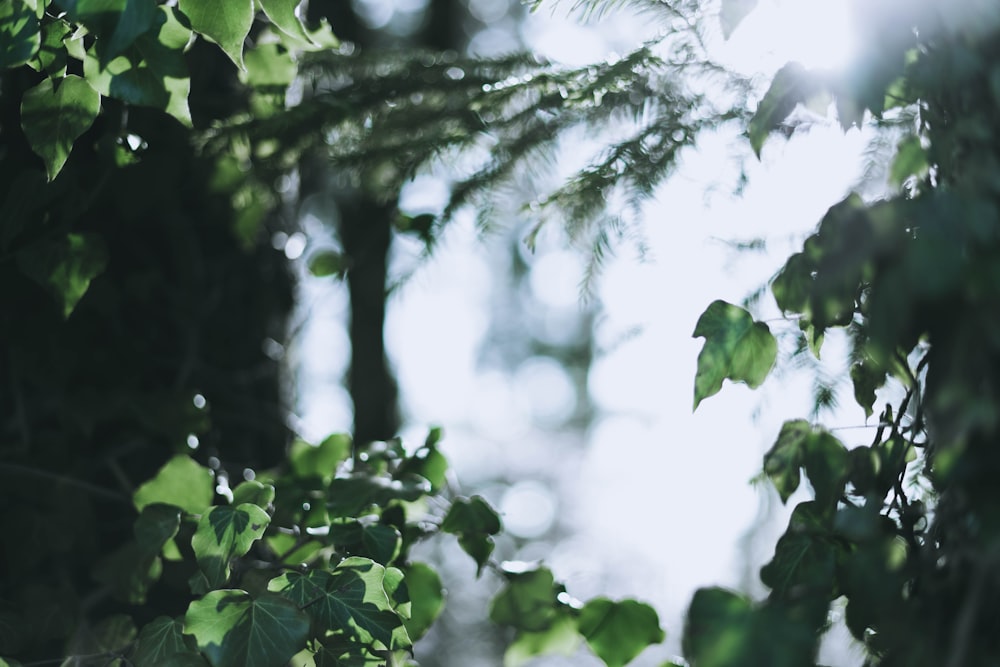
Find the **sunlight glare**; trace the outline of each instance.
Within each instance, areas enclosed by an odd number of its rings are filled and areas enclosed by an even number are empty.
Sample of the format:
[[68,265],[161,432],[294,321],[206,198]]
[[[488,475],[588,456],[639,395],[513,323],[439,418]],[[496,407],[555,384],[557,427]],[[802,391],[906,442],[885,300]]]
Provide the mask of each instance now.
[[850,4],[847,0],[761,0],[757,7],[746,17],[723,47],[723,58],[729,66],[746,73],[775,70],[790,61],[796,61],[811,69],[840,70],[847,66],[856,48]]

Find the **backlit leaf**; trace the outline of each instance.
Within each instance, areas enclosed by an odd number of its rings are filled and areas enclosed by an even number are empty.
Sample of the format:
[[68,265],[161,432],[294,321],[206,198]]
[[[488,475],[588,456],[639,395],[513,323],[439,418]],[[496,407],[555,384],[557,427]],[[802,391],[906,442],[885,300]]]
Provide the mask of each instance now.
[[269,484],[265,485],[255,480],[250,480],[240,483],[233,491],[232,505],[240,505],[246,503],[251,503],[265,509],[274,502],[275,496],[275,488]]
[[444,606],[444,595],[442,583],[440,577],[434,569],[423,563],[415,562],[404,568],[405,582],[410,598],[410,613],[409,618],[404,618],[403,622],[412,641],[416,641],[426,633],[441,612]]
[[793,62],[785,65],[776,73],[768,90],[761,100],[755,113],[748,126],[748,134],[752,148],[759,158],[763,144],[771,132],[779,127],[799,103],[806,103],[817,90],[816,79],[799,63]]
[[563,588],[555,584],[553,574],[549,569],[542,567],[533,570],[507,574],[507,584],[494,598],[490,605],[490,621],[502,625],[508,625],[522,631],[535,632],[547,630],[556,618],[559,610],[558,595]]
[[575,619],[568,615],[560,615],[546,630],[535,632],[519,632],[504,654],[503,667],[519,667],[527,663],[535,657],[544,655],[559,654],[568,656],[574,654],[582,641]]
[[44,79],[24,94],[21,107],[21,124],[25,135],[33,151],[43,159],[49,181],[53,180],[63,167],[77,138],[91,126],[100,109],[100,94],[84,79],[75,75],[68,75],[60,81],[57,88],[50,79]]
[[766,324],[754,321],[750,314],[744,309],[721,300],[716,300],[706,309],[697,322],[693,336],[707,338],[698,359],[697,372],[695,380],[694,405],[695,410],[702,400],[717,393],[721,388],[725,377],[735,382],[744,382],[752,388],[759,386],[766,377],[775,361],[777,353],[777,343]]
[[231,559],[246,554],[253,543],[262,536],[270,520],[266,512],[255,504],[246,503],[235,507],[229,506],[219,506],[202,515],[191,543],[199,565],[210,586],[215,587],[223,584],[229,577]]
[[216,590],[190,604],[184,619],[184,633],[194,635],[200,649],[214,667],[271,667],[284,664],[305,645],[309,630],[309,617],[283,596],[264,593],[256,598],[241,590]]
[[141,485],[133,495],[133,501],[137,509],[141,511],[146,506],[155,503],[163,503],[176,506],[191,514],[200,514],[211,505],[213,494],[213,477],[211,471],[199,464],[187,455],[177,455],[165,464],[154,478]]
[[805,444],[812,431],[812,426],[804,420],[792,420],[783,424],[775,444],[764,456],[764,471],[771,480],[778,492],[783,502],[787,502],[792,493],[798,488],[800,480],[800,471],[805,455]]
[[353,447],[351,437],[346,434],[332,434],[315,446],[301,440],[295,441],[292,445],[289,456],[292,471],[295,476],[301,478],[318,477],[328,480],[332,478],[336,471],[337,465],[351,457]]
[[665,636],[660,626],[657,612],[649,605],[633,600],[626,600],[615,602],[606,598],[596,598],[589,601],[580,612],[578,623],[579,631],[593,652],[604,661],[608,667],[622,667],[629,662],[650,645],[662,642]]
[[260,0],[261,7],[268,18],[277,28],[289,36],[303,40],[307,43],[311,41],[310,37],[296,13],[296,9],[302,0]]
[[480,574],[494,548],[494,542],[490,536],[500,532],[501,524],[499,516],[485,500],[477,495],[469,499],[456,498],[441,524],[442,531],[458,535],[460,545],[476,562]]
[[179,8],[189,19],[194,30],[219,45],[223,50],[241,70],[245,69],[243,59],[244,41],[250,30],[254,16],[254,0],[227,0],[223,2],[216,0],[179,0]]

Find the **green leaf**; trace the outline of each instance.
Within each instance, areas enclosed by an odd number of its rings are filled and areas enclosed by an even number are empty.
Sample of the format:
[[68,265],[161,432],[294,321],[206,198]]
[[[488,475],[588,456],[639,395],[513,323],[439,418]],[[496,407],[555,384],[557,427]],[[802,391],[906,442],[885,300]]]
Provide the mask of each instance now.
[[777,343],[766,324],[755,321],[746,310],[721,300],[715,300],[699,318],[692,337],[704,336],[707,340],[698,358],[697,374],[695,379],[694,406],[695,410],[702,400],[717,393],[726,377],[735,382],[744,382],[752,388],[759,386],[767,376],[776,359],[777,353]]
[[409,473],[419,475],[430,482],[432,492],[438,492],[446,485],[449,466],[447,459],[436,446],[436,441],[428,437],[429,443],[419,449],[411,456],[404,460],[399,469],[400,474]]
[[564,589],[555,584],[553,574],[549,569],[543,567],[532,570],[507,574],[507,584],[492,600],[490,606],[490,621],[500,625],[508,625],[522,631],[538,632],[547,630],[557,617],[561,606],[556,596]]
[[853,385],[855,401],[865,410],[866,419],[873,414],[873,407],[876,400],[876,390],[880,388],[886,383],[887,371],[882,367],[869,358],[852,364],[850,371],[850,375]]
[[778,491],[783,503],[797,490],[800,480],[800,471],[805,455],[805,443],[812,431],[812,426],[804,420],[794,420],[783,423],[776,442],[764,457],[764,472],[771,480]]
[[205,665],[204,661],[197,652],[197,645],[191,636],[183,634],[184,628],[183,620],[160,616],[144,626],[139,634],[137,646],[131,661],[137,665]]
[[107,254],[103,240],[95,234],[86,233],[82,234],[70,233],[64,237],[44,240],[24,248],[17,253],[17,262],[21,271],[47,289],[58,300],[63,317],[68,318],[89,288],[91,281],[104,271],[107,261]]
[[799,486],[801,466],[805,468],[819,505],[825,507],[834,507],[843,492],[850,470],[850,457],[842,443],[826,430],[815,428],[804,420],[793,420],[784,423],[775,444],[764,456],[764,471],[774,484],[784,503]]
[[501,524],[499,516],[482,497],[474,496],[470,499],[456,498],[441,524],[442,531],[458,535],[460,546],[476,561],[480,575],[494,548],[494,543],[491,536],[501,532]]
[[720,20],[723,33],[725,39],[729,39],[733,32],[748,14],[756,7],[758,0],[723,0],[721,5]]
[[393,479],[386,475],[373,476],[357,474],[351,477],[337,478],[330,483],[328,494],[328,508],[333,515],[344,517],[357,516],[371,506],[383,507],[392,500],[414,501],[430,493],[430,484],[425,479],[412,475],[399,479]]
[[30,146],[44,161],[49,181],[53,180],[63,167],[77,138],[91,126],[100,109],[100,95],[87,81],[75,75],[67,75],[56,88],[51,80],[45,79],[24,94],[21,106],[21,125]]
[[106,66],[112,59],[121,54],[136,41],[138,37],[152,30],[166,18],[158,9],[155,0],[127,0],[126,4],[111,35],[106,44],[102,44],[103,40],[98,40],[97,44],[102,66]]
[[56,79],[63,78],[66,72],[67,52],[64,41],[72,32],[71,28],[65,21],[55,20],[42,25],[41,36],[41,44],[35,59],[29,64],[38,71],[46,73],[50,78]]
[[761,582],[772,589],[776,595],[784,597],[812,594],[831,599],[835,596],[835,574],[837,547],[829,535],[829,514],[826,507],[814,501],[807,501],[797,505],[790,519],[788,528],[775,547],[775,553],[771,561],[762,567],[760,573]]
[[415,561],[404,568],[404,581],[410,595],[410,613],[409,618],[404,618],[403,623],[411,640],[416,641],[426,633],[444,608],[444,595],[442,583],[440,577],[436,571],[428,565]]
[[136,541],[143,553],[149,556],[157,556],[163,548],[177,533],[180,525],[180,511],[178,507],[171,505],[155,503],[144,506],[134,525],[133,530]]
[[268,18],[277,28],[290,37],[303,40],[308,43],[312,43],[309,33],[305,29],[302,23],[296,14],[296,8],[301,4],[301,0],[260,0],[261,7]]
[[158,472],[156,476],[139,487],[133,495],[133,502],[137,510],[142,510],[145,506],[155,503],[163,503],[176,506],[191,514],[200,514],[210,506],[213,498],[213,476],[211,470],[200,465],[187,455],[178,455],[169,460]]
[[184,632],[195,636],[199,647],[214,667],[272,667],[283,664],[305,646],[309,630],[309,617],[285,597],[266,593],[254,599],[243,590],[216,590],[190,604],[185,616]]
[[248,503],[237,506],[219,506],[202,515],[191,543],[199,565],[210,586],[214,587],[224,584],[229,577],[231,559],[246,554],[254,542],[262,536],[270,520],[266,512],[256,505]]
[[755,154],[759,157],[763,144],[770,133],[779,127],[799,103],[807,102],[810,97],[817,92],[817,84],[802,65],[794,61],[782,67],[775,75],[769,88],[760,102],[756,111],[748,126],[748,135]]
[[233,491],[232,505],[241,505],[247,503],[251,503],[265,509],[274,502],[275,496],[275,489],[273,486],[264,484],[255,480],[241,482]]
[[12,68],[28,63],[39,50],[41,43],[41,37],[38,18],[32,8],[22,0],[8,0],[0,4],[0,69]]
[[662,642],[666,636],[660,626],[657,612],[648,605],[634,600],[612,601],[606,598],[596,598],[589,601],[580,612],[578,620],[579,631],[595,654],[603,660],[608,667],[622,667],[629,662],[650,645]]
[[401,546],[401,536],[398,530],[394,527],[382,524],[374,524],[363,526],[361,536],[362,543],[370,557],[377,562],[388,565],[398,554]]
[[146,106],[165,111],[186,126],[192,126],[188,102],[190,81],[184,54],[192,33],[183,25],[174,7],[159,6],[155,23],[160,27],[138,36],[123,54],[103,65],[97,52],[93,49],[88,50],[84,59],[84,73],[100,93],[133,105]]
[[339,464],[351,456],[353,449],[351,437],[346,434],[331,434],[321,444],[314,446],[301,440],[293,442],[289,455],[289,460],[293,474],[300,478],[320,477],[328,482],[334,475]]
[[227,0],[223,2],[216,0],[179,0],[179,8],[189,19],[193,30],[219,45],[241,70],[245,69],[243,58],[244,42],[251,28],[254,16],[254,0]]
[[106,555],[95,564],[92,574],[95,580],[103,584],[111,591],[115,598],[133,605],[145,604],[149,589],[162,575],[162,560],[148,549],[133,542],[128,542]]
[[306,573],[288,572],[268,582],[268,590],[280,593],[307,612],[321,632],[328,630],[341,630],[365,643],[376,641],[391,649],[408,648],[409,641],[402,638],[397,629],[403,627],[403,622],[393,609],[384,586],[385,568],[371,560],[352,556],[343,561],[331,572],[323,570],[312,570]]
[[889,182],[896,187],[900,187],[910,176],[923,177],[927,172],[929,167],[927,154],[922,145],[920,137],[915,135],[909,135],[899,142],[896,154],[892,161],[889,173]]
[[345,258],[341,253],[331,250],[324,250],[312,254],[309,259],[308,264],[308,269],[313,276],[320,277],[325,277],[336,275],[339,277],[343,277],[346,271],[346,263]]
[[576,620],[568,614],[557,617],[546,630],[535,632],[519,632],[504,654],[503,667],[520,667],[528,662],[536,656],[558,654],[570,656],[575,653],[580,644],[581,639]]
[[716,587],[699,589],[695,592],[686,617],[682,642],[684,654],[697,667],[720,667],[742,664],[750,664],[747,648],[752,639],[751,615],[752,611],[749,600],[733,592]]
[[255,88],[262,89],[277,89],[283,93],[285,88],[293,81],[297,73],[297,66],[290,53],[278,44],[272,43],[258,44],[251,50],[246,53],[245,58],[246,71],[241,74],[241,79]]
[[810,482],[814,490],[816,501],[821,507],[834,508],[843,494],[849,471],[849,458],[848,451],[840,441],[826,430],[818,429],[813,432],[807,443],[803,463]]

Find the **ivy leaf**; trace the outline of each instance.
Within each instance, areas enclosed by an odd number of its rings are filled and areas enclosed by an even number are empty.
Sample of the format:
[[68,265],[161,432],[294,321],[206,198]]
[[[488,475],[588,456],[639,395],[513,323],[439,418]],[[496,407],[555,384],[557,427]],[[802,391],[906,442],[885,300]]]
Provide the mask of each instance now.
[[503,667],[520,667],[536,656],[553,654],[572,655],[579,647],[581,639],[576,620],[567,614],[558,616],[547,629],[536,632],[519,632],[504,654]]
[[246,591],[227,589],[213,591],[189,605],[184,622],[184,633],[194,635],[200,649],[214,667],[270,667],[285,663],[305,646],[309,630],[309,617],[290,601],[282,596],[265,593],[254,599]]
[[817,503],[824,508],[834,508],[842,495],[849,473],[849,453],[841,442],[825,429],[818,429],[813,431],[807,443],[803,464],[814,491]]
[[724,37],[727,41],[734,31],[748,14],[756,7],[758,0],[723,0],[721,6],[720,21]]
[[145,625],[139,634],[137,646],[131,661],[137,665],[167,665],[180,667],[190,665],[205,665],[204,659],[197,653],[197,645],[191,635],[183,635],[184,627],[183,620],[160,616]]
[[22,0],[8,0],[0,4],[0,70],[19,66],[28,63],[39,50],[41,43],[41,38],[38,19],[35,12]]
[[492,622],[501,625],[508,625],[522,631],[538,632],[547,630],[556,618],[559,610],[558,594],[562,591],[562,587],[556,585],[551,571],[547,568],[542,567],[530,571],[513,573],[507,573],[507,585],[491,600],[489,617]]
[[775,444],[764,456],[764,472],[771,480],[778,491],[783,503],[797,490],[800,480],[800,471],[805,455],[805,443],[812,431],[812,427],[806,420],[794,420],[785,422],[782,426]]
[[692,664],[702,667],[719,667],[741,664],[741,660],[749,657],[747,648],[752,639],[752,610],[749,600],[738,594],[716,587],[699,589],[695,593],[687,613],[682,641],[683,652]]
[[401,547],[402,538],[398,530],[394,527],[382,524],[372,524],[363,527],[361,533],[361,541],[367,553],[372,559],[381,564],[388,564],[398,555]]
[[774,484],[784,503],[798,487],[800,479],[800,468],[804,466],[820,506],[834,507],[841,496],[850,471],[850,459],[847,449],[834,436],[824,429],[817,429],[804,420],[793,420],[784,423],[775,444],[764,456],[764,471]]
[[318,445],[313,445],[301,440],[297,440],[292,444],[289,454],[289,460],[293,474],[300,479],[307,479],[311,477],[319,477],[328,482],[335,475],[337,466],[351,456],[353,448],[352,439],[348,434],[332,434]]
[[237,506],[219,506],[202,515],[191,543],[199,565],[210,586],[215,587],[223,584],[229,577],[231,559],[246,554],[255,540],[260,539],[270,520],[266,512],[256,505],[248,503]]
[[769,134],[780,126],[798,104],[806,102],[817,90],[815,80],[800,63],[791,62],[782,67],[775,75],[769,88],[760,102],[756,111],[748,126],[748,134],[753,150],[759,159],[762,147]]
[[24,94],[21,107],[21,124],[26,138],[33,151],[43,159],[49,181],[53,180],[63,167],[77,138],[91,126],[100,109],[100,94],[84,79],[75,75],[67,75],[56,89],[51,79],[44,79]]
[[127,542],[98,561],[93,569],[92,575],[95,580],[103,584],[111,591],[115,598],[133,605],[144,605],[149,589],[162,575],[162,560],[154,553],[150,553],[150,550],[133,542]]
[[655,610],[648,605],[634,600],[626,600],[615,602],[606,598],[596,598],[589,601],[580,612],[578,623],[579,631],[595,654],[603,660],[608,667],[622,667],[629,662],[650,645],[662,642],[665,637]]
[[273,486],[264,484],[255,480],[250,480],[240,483],[233,491],[233,498],[231,504],[235,506],[247,503],[251,503],[265,509],[274,502],[275,496],[275,489]]
[[777,355],[777,343],[766,324],[754,321],[751,315],[744,309],[721,300],[715,300],[699,318],[692,337],[706,337],[705,345],[699,355],[695,386],[694,410],[703,399],[718,393],[725,377],[735,382],[744,382],[752,388],[759,386],[766,377],[774,363]]
[[416,641],[426,633],[444,608],[443,587],[440,577],[434,569],[424,563],[416,562],[404,567],[404,579],[410,598],[410,611],[409,618],[404,618],[403,623],[411,640]]
[[157,556],[162,549],[176,534],[180,525],[180,510],[177,506],[157,503],[144,506],[134,525],[133,530],[136,541],[143,553],[149,556]]
[[469,499],[456,498],[441,524],[442,531],[458,535],[460,546],[476,561],[478,568],[477,575],[481,573],[495,546],[491,536],[501,532],[501,524],[499,516],[485,500],[477,495]]
[[193,30],[214,42],[230,57],[240,70],[245,70],[243,59],[244,42],[251,28],[254,16],[254,0],[227,0],[223,2],[216,0],[179,0],[179,8],[189,19]]
[[107,252],[103,241],[98,235],[87,233],[82,234],[70,233],[64,237],[39,241],[18,251],[16,258],[21,271],[47,289],[58,301],[64,318],[68,318],[89,288],[91,281],[104,271],[107,261]]
[[828,537],[829,527],[828,514],[825,507],[814,501],[807,501],[797,505],[789,521],[789,527],[778,541],[773,558],[760,569],[760,580],[778,596],[800,596],[807,593],[817,594],[833,598],[835,586],[836,549],[832,540]]
[[266,16],[279,30],[291,37],[303,40],[308,43],[313,44],[312,40],[295,12],[302,0],[260,0],[260,4]]
[[187,455],[177,455],[168,461],[158,472],[156,476],[139,487],[133,495],[133,502],[137,510],[141,511],[146,506],[155,503],[163,503],[176,506],[191,514],[200,514],[211,505],[213,494],[213,478],[211,470],[200,465]]
[[409,648],[410,641],[402,638],[397,631],[404,623],[393,610],[384,586],[385,568],[371,560],[352,556],[341,562],[333,572],[312,569],[308,573],[288,572],[268,582],[268,590],[280,593],[307,612],[321,632],[328,630],[341,630],[366,643],[377,641],[390,649]]

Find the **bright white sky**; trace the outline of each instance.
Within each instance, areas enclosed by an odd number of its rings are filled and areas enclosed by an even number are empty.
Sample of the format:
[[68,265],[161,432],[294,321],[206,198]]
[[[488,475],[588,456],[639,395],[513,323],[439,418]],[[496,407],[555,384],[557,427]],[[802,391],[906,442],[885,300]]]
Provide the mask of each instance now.
[[[809,385],[799,376],[771,382],[758,392],[729,384],[691,413],[695,363],[702,341],[690,337],[699,314],[717,297],[736,303],[770,277],[832,204],[842,198],[856,180],[863,139],[857,129],[845,135],[833,121],[787,143],[775,137],[765,147],[762,162],[751,161],[750,185],[741,199],[730,198],[726,186],[710,195],[715,185],[729,182],[735,136],[708,136],[646,208],[644,226],[653,261],[640,263],[627,248],[606,269],[597,287],[605,316],[596,328],[597,341],[613,348],[597,360],[587,384],[602,416],[588,436],[583,460],[572,462],[576,481],[557,494],[530,481],[533,461],[552,464],[536,453],[547,445],[530,425],[565,410],[572,390],[562,370],[537,363],[508,377],[476,370],[493,294],[489,245],[479,240],[470,223],[454,226],[436,256],[391,303],[386,337],[413,423],[407,438],[418,443],[430,423],[445,425],[445,448],[461,480],[489,478],[501,467],[522,472],[527,481],[495,500],[506,513],[507,524],[528,535],[544,528],[555,513],[569,518],[577,533],[544,557],[574,596],[636,597],[655,604],[668,631],[667,646],[635,664],[656,664],[679,649],[683,613],[695,588],[707,585],[743,586],[756,572],[747,572],[743,538],[752,524],[761,528],[757,548],[772,548],[783,524],[780,518],[762,523],[760,514],[774,508],[774,494],[750,485],[783,420],[809,416]],[[720,58],[744,71],[771,73],[792,58],[812,67],[839,67],[851,56],[845,0],[763,0],[727,43],[718,42]],[[323,347],[325,356],[311,356],[306,383],[316,387],[304,399],[303,430],[314,437],[350,427],[348,399],[338,384],[347,356],[329,353],[348,347],[341,321],[344,292],[307,284],[307,299],[323,299],[324,318],[312,320],[304,333],[304,348]],[[635,46],[647,25],[629,17],[610,17],[588,27],[570,24],[563,13],[533,13],[523,33],[531,46],[550,58],[575,64],[601,60]],[[577,307],[581,260],[555,243],[540,248],[534,259],[536,295],[555,311]],[[443,198],[439,183],[426,179],[408,191],[405,204],[417,209]],[[735,253],[717,239],[748,239],[760,236],[769,238],[769,254]],[[863,424],[863,413],[851,409],[850,390],[843,392],[843,423]],[[839,342],[834,337],[823,351],[836,361]],[[641,333],[616,346],[610,344],[637,327]],[[767,317],[777,316],[772,300],[764,302]],[[629,566],[610,579],[608,572],[624,562]],[[831,655],[825,661],[836,666],[843,656]]]

